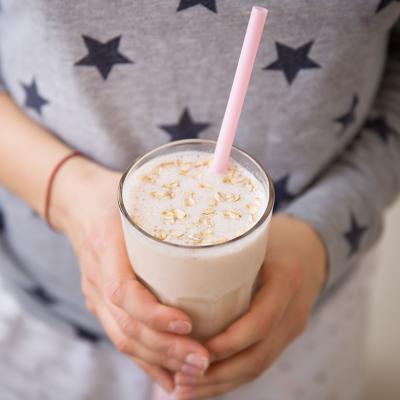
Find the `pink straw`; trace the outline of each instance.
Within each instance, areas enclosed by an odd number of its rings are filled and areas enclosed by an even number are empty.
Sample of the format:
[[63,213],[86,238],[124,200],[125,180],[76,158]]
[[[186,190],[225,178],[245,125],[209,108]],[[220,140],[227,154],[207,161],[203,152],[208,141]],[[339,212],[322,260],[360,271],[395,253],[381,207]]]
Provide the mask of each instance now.
[[228,165],[232,146],[236,132],[241,112],[251,76],[255,59],[261,39],[268,10],[262,7],[254,6],[251,13],[240,56],[227,105],[216,146],[212,163],[210,169],[216,173],[223,173],[226,169]]

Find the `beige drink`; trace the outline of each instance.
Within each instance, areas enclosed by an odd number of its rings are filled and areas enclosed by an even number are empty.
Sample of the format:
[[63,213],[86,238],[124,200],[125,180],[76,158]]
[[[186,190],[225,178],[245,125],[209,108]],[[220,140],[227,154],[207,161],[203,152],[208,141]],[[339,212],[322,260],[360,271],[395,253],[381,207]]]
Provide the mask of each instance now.
[[257,275],[265,255],[267,240],[267,231],[273,205],[273,189],[267,176],[260,166],[246,154],[237,149],[233,149],[233,158],[226,173],[222,175],[213,174],[209,169],[214,141],[186,140],[162,146],[138,160],[122,177],[120,189],[120,207],[128,254],[135,272],[146,286],[155,294],[162,303],[180,308],[187,312],[193,322],[193,337],[202,341],[223,330],[248,309]]

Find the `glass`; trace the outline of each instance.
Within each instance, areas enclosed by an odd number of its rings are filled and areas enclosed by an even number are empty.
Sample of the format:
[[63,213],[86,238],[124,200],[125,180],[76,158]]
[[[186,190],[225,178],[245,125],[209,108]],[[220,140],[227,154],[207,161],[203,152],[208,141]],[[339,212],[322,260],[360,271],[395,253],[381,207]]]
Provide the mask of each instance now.
[[201,341],[209,338],[222,331],[248,310],[251,298],[256,288],[256,278],[265,257],[268,229],[274,202],[274,192],[272,180],[260,164],[245,152],[233,146],[231,157],[249,171],[262,185],[266,192],[267,203],[263,215],[253,227],[241,235],[223,243],[195,246],[165,242],[154,237],[139,227],[130,217],[125,206],[126,194],[124,183],[144,164],[156,157],[180,151],[200,151],[213,153],[215,146],[215,140],[190,139],[168,143],[149,152],[135,161],[123,175],[120,182],[118,199],[125,240],[129,259],[138,278],[158,299],[161,303],[181,309],[191,317],[193,325],[192,337]]

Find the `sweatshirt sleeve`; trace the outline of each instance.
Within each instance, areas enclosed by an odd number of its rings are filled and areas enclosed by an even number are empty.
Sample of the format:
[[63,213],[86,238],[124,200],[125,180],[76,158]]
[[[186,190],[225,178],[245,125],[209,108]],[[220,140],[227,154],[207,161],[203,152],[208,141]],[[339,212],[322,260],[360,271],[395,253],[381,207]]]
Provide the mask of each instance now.
[[378,239],[382,230],[384,211],[396,197],[400,189],[400,20],[391,32],[388,50],[387,63],[381,85],[364,125],[350,145],[301,195],[291,202],[283,212],[305,221],[315,228],[324,242],[328,255],[328,277],[322,294],[322,298],[349,274],[359,259]]

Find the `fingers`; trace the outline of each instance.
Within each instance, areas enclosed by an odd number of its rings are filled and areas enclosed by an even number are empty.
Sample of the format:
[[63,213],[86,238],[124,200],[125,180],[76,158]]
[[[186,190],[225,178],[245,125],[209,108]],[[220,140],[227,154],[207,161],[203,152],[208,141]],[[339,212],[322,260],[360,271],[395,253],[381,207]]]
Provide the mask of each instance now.
[[280,321],[286,309],[295,295],[298,289],[287,276],[288,273],[286,268],[270,268],[265,264],[266,271],[264,271],[264,284],[253,299],[250,309],[245,315],[235,322],[226,330],[204,344],[211,354],[211,361],[216,360],[221,360],[241,351],[265,338],[271,333],[273,329]]
[[140,321],[153,329],[160,331],[167,331],[179,334],[189,334],[192,328],[190,319],[183,311],[160,304],[156,297],[139,281],[130,265],[123,240],[120,240],[110,240],[108,244],[102,243],[101,250],[101,270],[100,285],[104,295],[110,303],[115,305],[123,309],[135,319]]
[[125,311],[134,318],[151,328],[158,331],[170,332],[180,334],[189,334],[192,328],[190,318],[184,312],[174,308],[162,305],[152,293],[136,279],[128,279],[111,294],[109,293],[111,302]]
[[175,386],[173,379],[172,374],[166,370],[164,368],[152,365],[136,357],[132,357],[135,363],[140,367],[157,382],[168,392],[172,392]]
[[212,364],[203,376],[197,377],[189,376],[180,372],[175,374],[175,384],[182,386],[205,386],[215,385],[229,381],[237,381],[242,379],[253,380],[263,373],[279,356],[289,343],[304,331],[307,318],[300,317],[302,308],[301,298],[298,294],[294,300],[287,309],[284,316],[280,322],[266,339],[254,345],[230,358]]
[[160,353],[154,352],[150,350],[134,339],[130,338],[123,334],[106,308],[102,307],[100,311],[98,311],[99,318],[108,335],[118,351],[138,358],[151,364],[164,367],[172,371],[180,371],[182,367],[183,363],[173,358]]
[[90,286],[85,290],[91,291],[90,296],[96,304],[96,310],[97,316],[112,342],[119,351],[141,359],[151,364],[163,366],[173,371],[180,371],[182,367],[183,363],[165,354],[155,352],[147,348],[138,341],[125,335],[116,322],[111,313],[97,292],[94,286]]
[[249,381],[254,379],[260,375],[276,358],[280,353],[286,341],[286,336],[278,334],[277,330],[273,336],[273,340],[267,340],[258,343],[228,359],[211,364],[205,374],[199,377],[189,376],[180,372],[175,374],[175,382],[177,385],[186,386],[186,385],[195,386],[213,385],[231,381],[244,380]]
[[198,364],[202,363],[205,369],[208,365],[209,354],[207,351],[201,344],[188,337],[178,337],[175,335],[167,333],[163,333],[152,330],[145,325],[135,320],[122,310],[115,306],[111,306],[111,312],[115,320],[124,334],[133,338],[142,344],[150,350],[158,353],[163,354],[167,357],[171,357],[186,364],[190,354],[195,354],[199,360]]
[[209,355],[205,348],[195,341],[189,338],[178,337],[174,335],[159,333],[152,330],[139,322],[134,320],[122,310],[114,306],[110,308],[102,299],[95,286],[89,283],[85,283],[85,289],[86,295],[93,299],[96,306],[96,314],[110,338],[118,350],[129,355],[134,356],[155,365],[163,366],[173,371],[182,371],[199,377],[208,366]]

